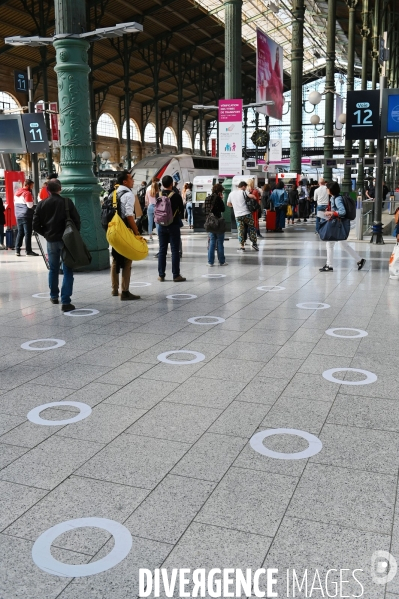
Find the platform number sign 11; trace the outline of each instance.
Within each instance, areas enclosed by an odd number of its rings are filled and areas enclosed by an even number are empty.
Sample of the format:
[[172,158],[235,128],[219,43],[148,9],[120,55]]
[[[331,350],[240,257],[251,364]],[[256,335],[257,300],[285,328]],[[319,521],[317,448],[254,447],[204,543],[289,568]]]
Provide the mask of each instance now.
[[26,114],[22,115],[23,125],[27,147],[27,151],[31,153],[39,153],[48,152],[49,148],[46,126],[43,113],[35,113],[33,114]]
[[347,95],[346,124],[346,139],[355,140],[375,139],[379,138],[379,124],[380,118],[379,114],[380,108],[380,92],[376,90],[362,91],[348,91]]

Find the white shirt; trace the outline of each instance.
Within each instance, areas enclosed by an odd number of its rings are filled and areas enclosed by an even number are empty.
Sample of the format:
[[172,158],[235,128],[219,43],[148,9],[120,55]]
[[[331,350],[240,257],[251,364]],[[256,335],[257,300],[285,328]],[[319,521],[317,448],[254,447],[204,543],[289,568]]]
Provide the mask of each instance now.
[[233,205],[234,213],[235,217],[244,216],[250,214],[250,213],[246,204],[243,189],[239,189],[234,191],[229,194],[228,201]]
[[325,185],[321,185],[316,189],[314,193],[314,199],[320,207],[321,206],[328,205],[329,201],[329,197],[327,188]]
[[120,196],[122,192],[128,192],[123,194],[120,198],[121,208],[121,214],[122,218],[130,216],[134,216],[135,195],[132,190],[127,187],[123,185],[120,185],[117,190],[117,195]]

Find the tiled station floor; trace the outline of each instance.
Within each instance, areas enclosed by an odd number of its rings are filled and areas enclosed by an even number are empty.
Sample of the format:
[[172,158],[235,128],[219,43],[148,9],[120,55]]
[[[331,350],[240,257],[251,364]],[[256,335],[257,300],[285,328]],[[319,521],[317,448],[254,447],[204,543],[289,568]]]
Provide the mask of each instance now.
[[[269,236],[261,242],[259,255],[248,248],[246,256],[236,255],[237,241],[230,239],[225,245],[229,267],[207,268],[205,236],[185,237],[181,270],[188,282],[172,283],[169,258],[166,283],[158,283],[154,242],[147,260],[134,265],[131,291],[142,294],[141,302],[123,302],[111,296],[109,272],[75,275],[75,306],[99,311],[93,315],[67,317],[45,297],[32,297],[47,292],[47,272],[41,258],[15,257],[10,251],[0,253],[0,599],[135,599],[138,595],[138,568],[278,568],[278,597],[291,597],[286,588],[286,569],[312,580],[316,569],[323,581],[329,569],[345,569],[342,595],[378,599],[399,597],[399,574],[386,586],[372,582],[371,560],[375,551],[388,551],[399,560],[399,508],[397,504],[399,420],[399,282],[388,279],[388,260],[392,245],[377,247],[358,243],[356,247],[367,259],[365,270],[358,272],[352,259],[337,249],[334,273],[318,273],[325,260],[325,247],[309,229]],[[68,520],[96,518],[118,522],[128,545],[126,558],[107,570],[92,575],[60,576],[57,567],[46,572],[33,561],[32,547],[45,531]],[[109,532],[95,526],[72,529],[59,535],[35,550],[41,561],[52,557],[63,565],[86,565],[112,554],[115,540]],[[92,409],[81,421],[54,426],[30,421],[27,416],[34,408],[53,402],[58,405],[35,413],[44,420],[57,421],[86,415],[66,402],[81,402]],[[21,345],[36,339],[59,339],[66,344],[47,351],[22,350]],[[255,450],[254,434],[283,428],[299,431],[311,440],[286,432],[260,439]],[[190,365],[159,362],[158,355],[176,350],[188,353],[170,354],[168,360],[191,361],[199,354],[200,361]],[[215,324],[193,324],[187,319],[209,315],[224,320]],[[309,595],[297,590],[295,597],[327,597],[325,588]],[[320,301],[319,309],[298,308],[297,304]],[[342,369],[331,382],[322,375],[331,369]],[[191,299],[167,299],[175,293],[193,294]],[[364,588],[363,594],[351,574],[354,569]],[[334,327],[336,333],[338,338],[325,333]],[[346,368],[366,370],[367,376]]]

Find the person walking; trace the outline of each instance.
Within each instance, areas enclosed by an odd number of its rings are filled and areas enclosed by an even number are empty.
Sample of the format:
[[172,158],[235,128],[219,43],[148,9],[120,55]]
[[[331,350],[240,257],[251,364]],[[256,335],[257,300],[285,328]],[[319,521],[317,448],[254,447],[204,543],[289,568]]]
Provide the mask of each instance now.
[[187,213],[187,218],[188,224],[190,229],[193,229],[193,216],[192,195],[192,183],[188,183],[186,188],[185,195],[186,202],[185,206]]
[[292,225],[294,225],[295,214],[298,208],[299,199],[298,196],[298,191],[297,186],[295,182],[291,183],[291,188],[288,192],[288,204],[291,208],[291,216],[287,216],[287,220],[288,226],[290,223],[290,218],[292,222]]
[[[350,225],[349,219],[345,218],[346,212],[344,202],[342,197],[340,194],[340,187],[337,182],[327,183],[327,188],[330,199],[330,210],[325,210],[323,220],[335,218],[340,218],[347,236],[349,235]],[[350,254],[357,262],[358,270],[362,269],[366,261],[350,246],[347,240],[343,240],[339,241],[326,241],[327,253],[327,257],[326,264],[318,270],[321,272],[329,272],[333,271],[333,252],[336,243],[339,243],[340,247]]]
[[158,223],[159,248],[158,259],[158,280],[164,283],[166,274],[166,257],[168,245],[170,242],[172,258],[172,273],[174,282],[183,282],[187,280],[180,273],[180,250],[181,234],[180,229],[182,225],[182,219],[184,212],[183,202],[180,194],[173,191],[173,178],[169,175],[162,177],[162,196],[168,197],[170,202],[173,216],[173,220],[171,224],[167,226]]
[[[50,194],[46,200],[39,203],[33,217],[33,230],[46,239],[49,264],[49,271],[48,278],[50,293],[50,301],[54,304],[59,304],[59,274],[61,254],[64,244],[62,239],[66,226],[66,219],[65,198],[60,195],[61,187],[60,181],[56,179],[48,182],[47,188]],[[61,311],[68,312],[76,308],[71,302],[71,298],[73,291],[73,270],[63,263],[62,267],[63,273],[63,279],[61,289]],[[80,230],[80,216],[72,200],[67,199],[70,216],[78,230]]]
[[143,211],[146,204],[146,194],[148,190],[146,181],[142,181],[140,187],[137,192],[137,196],[142,210]]
[[267,183],[262,188],[261,201],[262,213],[265,220],[266,217],[266,212],[269,207],[271,191],[271,186]]
[[304,178],[300,183],[300,186],[298,190],[299,198],[299,218],[297,222],[301,222],[302,218],[306,223],[309,215],[309,193],[307,187],[307,182]]
[[[223,199],[223,193],[224,189],[221,184],[215,184],[212,189],[212,193],[205,201],[205,216],[207,217],[209,213],[213,213],[216,218],[220,219],[225,211],[225,205]],[[208,266],[214,267],[215,251],[217,245],[217,253],[220,266],[226,266],[228,265],[225,259],[224,250],[224,232],[209,232]]]
[[275,209],[276,213],[276,232],[282,232],[285,227],[285,220],[286,208],[288,204],[288,195],[285,189],[284,181],[280,180],[277,185],[276,189],[272,193],[270,199],[271,203]]
[[47,181],[45,181],[40,191],[39,196],[39,201],[42,201],[46,199],[51,195],[47,188],[48,183],[50,180],[54,180],[58,179],[58,177],[57,173],[52,173],[48,175]]
[[17,221],[18,229],[16,241],[16,256],[21,257],[21,248],[24,237],[25,237],[25,247],[27,256],[39,256],[39,254],[32,251],[31,241],[32,231],[32,222],[34,211],[33,207],[34,203],[32,192],[34,183],[31,179],[25,179],[24,186],[17,190],[14,196],[14,204],[15,214]]
[[149,240],[153,242],[153,233],[154,215],[156,200],[159,195],[159,186],[158,182],[154,181],[151,185],[151,187],[146,191],[145,196],[145,205],[147,208],[148,230],[149,236]]
[[4,244],[4,236],[5,216],[5,208],[2,197],[1,199],[0,197],[0,250],[4,250],[7,248]]
[[[117,177],[118,188],[117,189],[117,200],[120,207],[120,216],[127,227],[131,229],[135,235],[140,235],[135,220],[134,210],[135,200],[135,196],[132,190],[134,184],[134,180],[129,172],[125,170],[119,173]],[[121,301],[139,300],[140,296],[132,294],[129,290],[132,260],[124,257],[117,253],[113,247],[112,252],[111,276],[112,296],[119,297],[119,274],[122,270],[121,281]]]
[[316,206],[316,233],[318,233],[320,225],[321,220],[325,218],[325,212],[328,206],[329,202],[329,195],[325,180],[322,176],[319,180],[319,187],[315,191],[314,195],[314,199]]
[[252,244],[252,248],[256,251],[260,251],[257,243],[257,236],[252,215],[247,207],[246,200],[247,196],[246,193],[247,183],[243,181],[238,184],[238,189],[230,192],[227,203],[228,207],[233,207],[234,213],[236,220],[238,235],[240,246],[237,253],[244,253],[245,249],[244,245],[245,241],[245,229],[247,226],[247,232]]

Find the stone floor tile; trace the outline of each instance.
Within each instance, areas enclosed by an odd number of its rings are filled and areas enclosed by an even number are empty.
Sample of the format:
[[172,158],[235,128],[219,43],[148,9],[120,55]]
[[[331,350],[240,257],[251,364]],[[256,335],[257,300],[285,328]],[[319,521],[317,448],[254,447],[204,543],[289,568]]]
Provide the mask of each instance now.
[[289,381],[293,377],[300,367],[304,360],[304,358],[285,358],[275,355],[261,370],[258,375],[260,377],[269,377],[278,378],[282,380]]
[[399,434],[395,432],[362,428],[355,426],[343,426],[326,423],[319,437],[323,444],[323,451],[311,458],[311,462],[315,462],[340,467],[353,468],[370,472],[384,473],[396,476],[399,466],[399,455],[397,449],[399,445]]
[[[13,429],[26,420],[23,417],[10,414],[0,414],[0,437],[9,431]],[[0,441],[1,443],[1,438]]]
[[311,329],[301,328],[294,332],[291,338],[292,342],[318,342],[324,334],[324,329],[319,329],[313,328]]
[[238,358],[243,361],[248,361],[267,362],[275,355],[279,348],[279,346],[260,343],[245,343],[240,340],[225,348],[220,354],[221,358]]
[[5,481],[0,481],[0,531],[2,531],[47,494],[47,491],[13,483]]
[[[227,318],[224,323],[217,325],[219,330],[244,332],[247,331],[257,324],[258,321],[249,319]],[[220,315],[218,314],[212,314],[213,315]]]
[[17,459],[30,449],[27,447],[21,447],[9,445],[0,442],[0,470],[4,468],[15,460]]
[[[14,523],[6,529],[5,533],[12,536],[20,537],[34,541],[47,529],[63,521],[91,515],[101,518],[108,518],[122,523],[126,520],[145,498],[149,492],[143,489],[76,476],[71,476],[32,507],[27,506],[24,514],[17,519],[13,517]],[[93,556],[98,552],[111,535],[105,531],[94,528],[84,528],[71,531],[60,536],[54,543],[57,547],[68,550]]]
[[70,389],[53,386],[38,385],[31,383],[26,384],[7,392],[0,396],[0,411],[12,415],[20,416],[25,419],[28,412],[36,406],[64,399],[74,391]]
[[168,543],[175,544],[191,522],[207,499],[214,488],[215,484],[210,482],[181,476],[168,475],[148,496],[127,520],[125,524],[134,535]]
[[218,482],[232,464],[239,453],[247,442],[245,438],[211,433],[205,433],[176,465],[171,472],[185,477],[191,477],[204,480]]
[[279,319],[273,314],[263,319],[257,324],[257,328],[262,329],[282,331],[290,331],[294,332],[303,326],[302,321],[293,318],[289,318]]
[[0,537],[0,562],[1,566],[0,587],[0,597],[7,599],[57,599],[60,593],[69,583],[70,579],[62,577],[49,575],[44,572],[35,565],[32,559],[31,554],[33,543],[24,539],[12,537],[2,534]]
[[[287,512],[289,516],[349,527],[368,532],[377,532],[381,534],[391,534],[396,487],[396,476],[336,467],[312,463],[308,465],[296,489]],[[313,492],[317,487],[317,495]]]
[[299,373],[303,373],[317,375],[323,372],[327,369],[332,367],[332,365],[335,361],[339,361],[340,367],[350,367],[351,363],[351,358],[346,356],[334,356],[334,358],[321,354],[315,353],[311,353],[301,365],[298,371]]
[[250,438],[269,410],[269,406],[263,404],[243,402],[234,400],[229,406],[210,427],[209,432],[214,433],[244,437]]
[[[138,376],[135,380],[114,392],[103,403],[108,404],[123,405],[140,409],[149,410],[179,387],[178,383],[169,382],[146,379]],[[103,384],[107,387],[111,386]]]
[[292,428],[306,431],[316,435],[319,434],[328,415],[330,407],[328,402],[323,401],[311,400],[304,398],[296,398],[282,397],[278,399],[262,421],[261,425],[270,428]]
[[[282,393],[287,384],[287,380],[285,379],[273,378],[264,376],[262,377],[258,376],[244,387],[241,393],[236,398],[236,400],[242,402],[257,403],[271,406]],[[270,375],[273,374],[270,369]]]
[[73,439],[62,438],[53,436],[15,461],[0,472],[0,479],[43,489],[51,490],[100,450],[103,446],[101,444]]
[[[283,392],[283,397],[313,399],[332,403],[341,385],[326,381],[321,375],[314,375],[299,373],[297,373],[292,379]],[[326,365],[326,369],[331,368],[331,365]]]
[[58,386],[68,388],[72,390],[81,388],[100,377],[105,373],[111,370],[111,367],[99,366],[77,363],[73,363],[67,368],[58,368],[36,378],[36,384],[41,385],[47,385],[51,386],[52,382],[56,381]]
[[88,460],[85,465],[75,472],[78,475],[106,481],[129,485],[146,489],[153,489],[182,457],[191,446],[187,443],[127,434],[122,434],[93,458]]
[[[23,368],[18,365],[11,367],[4,371],[0,371],[0,388],[6,390],[10,390],[35,379],[37,381],[40,376],[41,372],[46,371],[46,367],[41,371],[40,369],[33,367],[24,364]],[[41,375],[45,377],[47,375]]]
[[201,370],[201,372],[195,375],[203,378],[218,379],[237,380],[241,382],[248,382],[257,375],[262,368],[263,363],[259,361],[218,357],[213,359],[210,363],[205,364]]
[[261,329],[257,326],[242,335],[240,342],[247,342],[251,343],[273,345],[271,346],[279,345],[283,345],[293,336],[294,332],[284,330],[282,331]]
[[237,381],[232,381],[224,380],[222,385],[218,385],[215,389],[215,379],[202,379],[198,377],[195,382],[195,386],[190,379],[179,386],[167,396],[167,401],[182,404],[187,404],[218,409],[225,409],[237,396],[245,386],[245,383],[240,383]]
[[[182,383],[198,373],[197,372],[204,367],[205,362],[201,362],[196,364],[178,365],[159,363],[152,367],[142,375],[142,379],[149,379],[157,381],[163,381],[177,383]],[[193,358],[189,356],[189,359]]]
[[125,432],[129,434],[146,436],[161,439],[166,439],[189,443],[194,443],[211,425],[218,417],[221,413],[221,410],[196,406],[173,403],[164,400],[152,409],[137,422],[128,428]]
[[344,393],[339,393],[336,398],[326,422],[333,424],[337,424],[383,430],[399,432],[399,402],[389,399],[371,398],[360,396],[345,395]]
[[153,364],[143,364],[128,362],[118,367],[113,369],[106,368],[107,373],[102,376],[100,375],[96,382],[118,385],[125,385],[129,383],[151,368]]
[[195,521],[207,524],[229,528],[271,537],[275,535],[286,510],[297,482],[295,478],[271,473],[259,472],[254,477],[254,471],[234,467],[229,470],[197,516]]
[[281,357],[289,361],[292,358],[300,358],[304,360],[310,353],[314,350],[315,344],[314,342],[297,342],[290,340],[286,343],[280,348],[276,354],[277,357]]
[[[338,578],[334,572],[330,573],[331,584],[327,591],[333,596],[337,588],[334,583],[339,581],[339,571],[343,569],[349,570],[347,578],[350,582],[342,586],[343,592],[349,596],[362,596],[375,599],[384,599],[385,593],[385,587],[372,582],[370,567],[371,556],[375,550],[389,550],[389,536],[321,522],[314,522],[296,518],[285,517],[282,522],[265,561],[263,568],[279,568],[278,583],[275,588],[279,596],[283,597],[287,596],[286,576],[287,569],[290,577],[290,596],[294,596],[293,591],[293,571],[294,569],[300,584],[307,569],[308,575],[308,581],[307,596],[311,591],[311,586],[317,570],[323,583],[328,570],[335,568],[338,573]],[[351,574],[356,569],[361,569],[354,574],[363,587],[363,592],[361,587]],[[305,597],[296,586],[294,595]],[[321,591],[312,591],[316,598],[315,592],[322,598]],[[323,591],[326,597],[326,586]]]
[[[0,442],[16,446],[27,447],[32,448],[36,446],[53,435],[63,427],[61,426],[45,426],[34,424],[27,420],[17,427],[0,437]],[[59,411],[57,411],[59,419],[74,417],[75,414],[70,412],[63,412],[62,416]],[[56,419],[53,417],[49,417],[48,412],[51,410],[47,410],[40,414],[45,419]],[[52,413],[56,412],[54,409]]]
[[319,354],[330,356],[344,356],[353,357],[356,353],[359,346],[360,340],[358,339],[339,339],[331,337],[327,338],[323,337],[317,344],[314,349],[314,353]]

